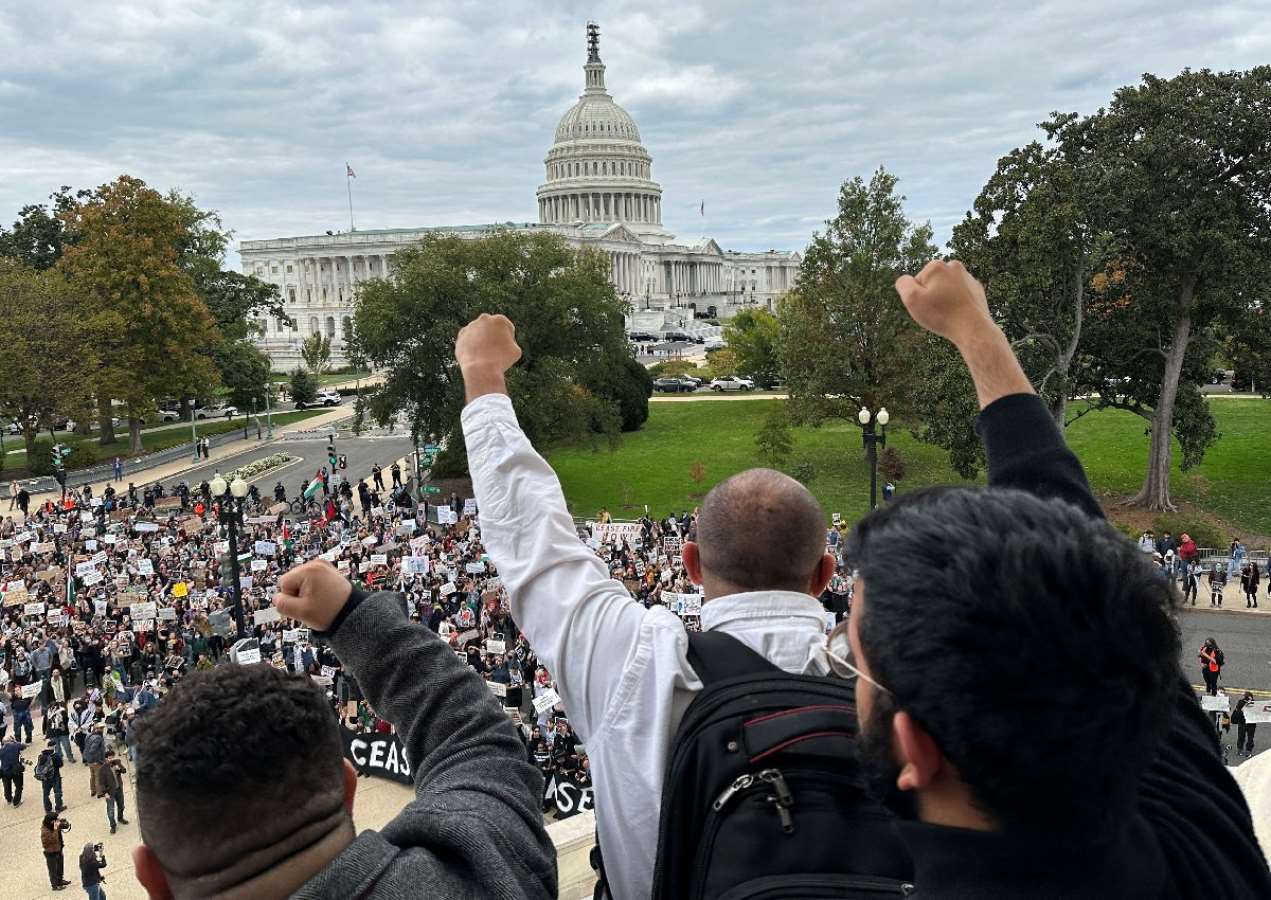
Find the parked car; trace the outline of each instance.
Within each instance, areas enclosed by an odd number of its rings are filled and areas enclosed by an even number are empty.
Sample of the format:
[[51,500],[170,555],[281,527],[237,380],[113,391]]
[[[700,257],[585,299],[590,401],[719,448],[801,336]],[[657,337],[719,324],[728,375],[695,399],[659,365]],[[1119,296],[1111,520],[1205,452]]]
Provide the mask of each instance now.
[[158,418],[161,423],[168,423],[179,422],[181,413],[179,409],[160,409]]
[[710,389],[717,392],[732,391],[748,391],[753,390],[755,386],[752,380],[735,376],[728,376],[721,378],[717,378],[711,381],[710,385]]
[[692,392],[696,390],[698,386],[695,381],[685,377],[662,377],[655,380],[653,386],[656,391],[669,393],[684,392]]
[[198,406],[194,412],[195,418],[199,420],[218,418],[224,418],[229,419],[239,414],[237,408],[229,405],[221,406],[209,406]]
[[338,391],[329,389],[319,392],[311,402],[305,403],[298,401],[295,404],[295,409],[299,410],[312,407],[333,407],[341,404],[342,398]]

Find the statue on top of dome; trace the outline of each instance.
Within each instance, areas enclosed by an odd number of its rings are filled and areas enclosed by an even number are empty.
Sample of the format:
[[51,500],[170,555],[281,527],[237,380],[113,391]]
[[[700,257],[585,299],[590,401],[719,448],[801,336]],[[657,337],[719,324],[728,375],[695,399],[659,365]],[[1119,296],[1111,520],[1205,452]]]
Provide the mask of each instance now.
[[599,40],[600,30],[598,24],[594,22],[588,22],[586,28],[588,39],[588,62],[600,62],[599,51]]

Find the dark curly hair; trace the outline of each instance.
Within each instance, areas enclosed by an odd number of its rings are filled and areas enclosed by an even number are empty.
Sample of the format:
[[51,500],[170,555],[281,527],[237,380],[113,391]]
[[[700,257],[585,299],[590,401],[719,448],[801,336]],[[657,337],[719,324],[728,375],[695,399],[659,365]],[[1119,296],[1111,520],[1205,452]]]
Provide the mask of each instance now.
[[1051,833],[1117,821],[1132,802],[1140,774],[1155,756],[1181,682],[1179,636],[1171,614],[1177,601],[1169,584],[1113,526],[1063,502],[1013,490],[954,488],[912,492],[869,516],[855,529],[846,551],[863,579],[862,611],[856,624],[869,672],[892,693],[896,708],[907,710],[934,739],[970,789],[977,804],[1003,828]]
[[289,674],[265,664],[247,665],[223,664],[207,671],[191,673],[137,722],[136,790],[143,837],[161,859],[193,841],[211,840],[224,828],[241,837],[267,816],[271,832],[285,825],[289,813],[308,805],[305,815],[312,814],[313,799],[327,796],[338,806],[343,784],[342,744],[336,719],[323,692],[306,676]]

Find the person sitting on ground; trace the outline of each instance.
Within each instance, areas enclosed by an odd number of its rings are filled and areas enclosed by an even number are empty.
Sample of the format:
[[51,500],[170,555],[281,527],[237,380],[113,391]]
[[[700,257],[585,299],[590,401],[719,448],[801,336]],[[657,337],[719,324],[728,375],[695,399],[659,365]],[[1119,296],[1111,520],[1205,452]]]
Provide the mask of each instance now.
[[294,898],[408,897],[548,898],[557,895],[556,856],[541,816],[543,778],[529,761],[515,727],[482,682],[436,635],[408,621],[401,594],[358,591],[329,563],[316,559],[283,575],[275,601],[279,611],[321,633],[372,704],[400,734],[415,782],[416,799],[381,831],[355,832],[352,812],[357,775],[345,758],[338,723],[322,690],[305,675],[292,675],[266,664],[228,665],[186,676],[139,722],[136,782],[139,825],[144,843],[133,853],[137,877],[152,897]]
[[896,286],[914,320],[955,344],[970,370],[982,411],[977,426],[987,451],[989,488],[946,488],[912,492],[864,518],[853,533],[846,553],[860,573],[847,633],[848,656],[840,663],[855,670],[862,764],[874,789],[901,818],[897,830],[915,858],[915,882],[923,899],[983,897],[1271,897],[1271,873],[1253,835],[1249,810],[1221,759],[1212,723],[1202,711],[1180,668],[1180,639],[1173,617],[1177,596],[1138,549],[1107,523],[1080,466],[1015,360],[1009,343],[989,314],[982,287],[957,263],[932,262],[917,278],[903,277]]

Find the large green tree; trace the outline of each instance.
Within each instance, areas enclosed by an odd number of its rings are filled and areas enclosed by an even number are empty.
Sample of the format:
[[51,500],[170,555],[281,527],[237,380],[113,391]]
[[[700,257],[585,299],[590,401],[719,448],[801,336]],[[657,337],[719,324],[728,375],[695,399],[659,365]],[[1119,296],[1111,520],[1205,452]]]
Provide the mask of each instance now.
[[555,235],[501,231],[475,240],[435,234],[395,255],[395,280],[366,282],[359,294],[354,319],[355,341],[363,354],[385,377],[370,399],[371,414],[383,425],[400,410],[408,414],[415,437],[448,436],[451,455],[458,459],[462,451],[458,420],[463,404],[463,384],[453,360],[453,343],[459,328],[481,313],[502,313],[514,322],[524,357],[508,376],[509,390],[523,428],[537,445],[596,432],[616,434],[622,422],[617,402],[599,397],[585,386],[584,376],[594,365],[623,366],[629,354],[622,324],[627,305],[617,297],[608,279],[607,261],[597,253],[573,250]]
[[1143,488],[1129,502],[1160,510],[1173,509],[1169,486],[1173,436],[1181,442],[1185,466],[1197,463],[1217,434],[1194,375],[1214,348],[1205,328],[1235,324],[1261,296],[1271,255],[1271,65],[1243,72],[1186,71],[1169,80],[1145,74],[1142,83],[1117,90],[1109,107],[1092,116],[1058,115],[1044,126],[1064,156],[1080,173],[1082,193],[1099,201],[1089,207],[1096,229],[1110,235],[1125,282],[1122,303],[1108,303],[1086,346],[1105,373],[1102,403],[1128,409],[1148,420],[1151,436]]
[[867,183],[858,177],[843,184],[838,197],[838,216],[827,222],[825,231],[814,236],[803,258],[796,285],[779,304],[782,372],[792,401],[789,407],[793,421],[815,424],[831,417],[853,419],[861,406],[906,409],[912,394],[914,355],[924,339],[895,297],[894,282],[901,273],[917,271],[936,255],[930,225],[913,225],[906,216],[896,177],[880,168]]
[[80,303],[88,347],[96,356],[96,366],[85,374],[96,399],[102,445],[114,442],[111,399],[123,400],[129,426],[131,452],[140,452],[142,419],[153,412],[155,399],[177,393],[204,394],[217,383],[217,372],[205,350],[220,343],[220,337],[189,272],[181,264],[181,249],[189,228],[178,207],[136,178],[122,176],[60,213],[69,239],[56,268],[67,278]]
[[331,352],[331,339],[319,333],[315,333],[308,336],[302,344],[300,350],[301,357],[307,369],[315,375],[321,375],[330,368]]
[[34,459],[37,433],[60,415],[80,415],[89,404],[82,373],[93,368],[93,357],[86,355],[82,339],[82,322],[76,308],[75,299],[64,279],[55,273],[34,270],[13,259],[0,257],[0,376],[0,417],[11,418],[21,424],[29,465]]
[[746,308],[725,323],[723,331],[727,345],[736,352],[739,373],[754,379],[759,387],[770,388],[780,380],[781,368],[780,344],[781,328],[777,317],[766,310],[757,308]]
[[60,190],[49,196],[50,204],[29,204],[21,209],[17,219],[9,230],[0,226],[0,256],[17,260],[29,268],[40,270],[52,268],[60,258],[66,240],[65,227],[60,215],[89,193],[82,191],[77,195],[71,195],[71,187],[63,186]]

